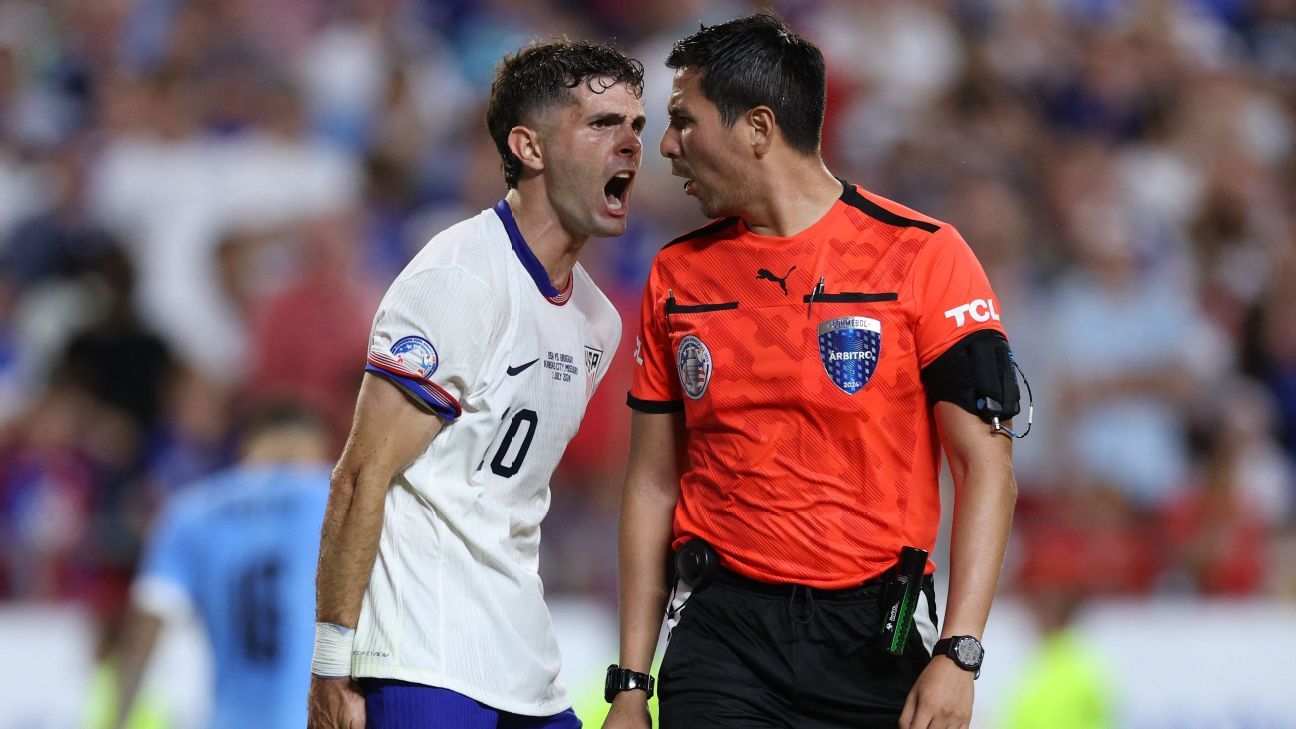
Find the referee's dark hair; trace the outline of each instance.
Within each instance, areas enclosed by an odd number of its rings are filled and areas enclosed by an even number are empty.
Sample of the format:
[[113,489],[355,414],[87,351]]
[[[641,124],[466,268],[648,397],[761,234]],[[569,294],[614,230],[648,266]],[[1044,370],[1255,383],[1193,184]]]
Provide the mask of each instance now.
[[574,41],[563,38],[544,43],[532,45],[504,58],[496,69],[486,116],[487,127],[501,157],[506,184],[510,189],[516,188],[523,165],[508,147],[509,132],[515,127],[531,122],[535,114],[555,105],[576,103],[570,90],[584,83],[597,94],[624,82],[638,97],[643,95],[643,65],[610,45],[588,41]]
[[702,25],[699,31],[678,41],[673,47],[665,64],[672,69],[688,68],[699,70],[702,93],[716,106],[725,125],[732,126],[742,114],[759,105],[768,106],[774,113],[778,126],[791,147],[808,156],[819,153],[826,102],[826,76],[824,58],[817,46],[791,31],[779,18],[767,13],[760,13],[711,26]]

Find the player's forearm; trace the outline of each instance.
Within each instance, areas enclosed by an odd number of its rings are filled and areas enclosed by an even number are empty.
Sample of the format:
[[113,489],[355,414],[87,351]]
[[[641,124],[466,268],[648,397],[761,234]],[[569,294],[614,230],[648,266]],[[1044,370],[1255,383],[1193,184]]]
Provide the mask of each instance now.
[[120,729],[126,725],[128,719],[162,626],[162,619],[131,606],[126,619],[119,653],[114,667],[117,703],[111,728]]
[[1016,488],[1008,453],[991,454],[954,468],[956,488],[950,562],[950,582],[942,636],[973,635],[980,638],[984,630],[1002,566],[1016,499]]
[[667,492],[627,479],[621,506],[619,538],[620,660],[623,667],[643,672],[650,670],[668,596],[667,583],[667,569],[673,532],[672,522],[678,492]]
[[317,577],[317,620],[354,628],[358,621],[362,596],[370,578],[378,549],[386,493],[390,485],[390,474],[362,469],[345,469],[340,465],[333,476],[321,539],[321,549]]
[[385,500],[393,478],[423,453],[441,429],[444,421],[416,404],[401,387],[387,378],[366,373],[361,385],[351,434],[331,478],[329,498],[322,530],[317,582],[317,620],[355,628],[358,619],[362,597],[371,575],[378,548]]

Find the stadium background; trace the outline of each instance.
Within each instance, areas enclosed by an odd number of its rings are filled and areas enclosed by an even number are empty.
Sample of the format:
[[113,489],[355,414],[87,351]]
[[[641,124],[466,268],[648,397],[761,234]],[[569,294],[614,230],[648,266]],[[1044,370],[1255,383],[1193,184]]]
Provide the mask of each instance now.
[[[622,239],[590,242],[584,262],[632,326],[648,261],[663,242],[702,221],[656,153],[670,77],[662,62],[672,40],[708,23],[771,5],[825,50],[830,75],[824,154],[835,173],[960,227],[988,270],[1037,403],[1034,432],[1016,447],[1020,505],[979,689],[977,727],[1005,727],[1042,709],[1064,728],[1065,706],[1109,705],[1112,727],[1296,727],[1291,660],[1296,644],[1296,90],[1296,3],[1289,0],[803,0],[779,3],[590,0],[0,0],[0,556],[1,728],[81,726],[97,659],[112,638],[143,535],[164,498],[231,460],[231,427],[246,404],[267,397],[300,397],[327,412],[340,442],[359,381],[370,320],[380,292],[432,232],[495,202],[504,189],[482,116],[494,61],[530,38],[558,35],[613,39],[647,66],[645,161],[633,195],[631,228]],[[567,683],[586,691],[614,655],[615,513],[628,436],[626,343],[555,479],[542,568],[568,651]],[[192,726],[203,714],[201,641],[182,631],[164,649],[153,695],[174,726]]]

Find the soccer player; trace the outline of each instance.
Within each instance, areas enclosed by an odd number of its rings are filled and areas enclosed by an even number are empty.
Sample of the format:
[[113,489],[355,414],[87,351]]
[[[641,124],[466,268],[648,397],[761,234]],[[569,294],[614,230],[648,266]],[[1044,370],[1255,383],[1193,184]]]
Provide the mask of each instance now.
[[[621,665],[609,668],[607,692],[614,705],[604,727],[644,727],[652,657],[668,596],[670,551],[682,555],[660,683],[661,727],[868,727],[944,729],[968,725],[983,631],[1005,548],[1015,499],[1007,420],[1017,409],[1016,385],[997,301],[976,258],[954,228],[834,177],[819,157],[826,75],[820,50],[763,13],[706,28],[676,43],[666,63],[675,70],[661,152],[713,223],[669,243],[654,259],[645,292],[632,391],[632,445],[620,516]],[[938,479],[942,446],[956,486],[948,605],[938,634],[930,562],[919,550],[932,551],[940,515]],[[898,627],[881,604],[888,583],[902,589],[903,562],[913,562],[913,630]]]
[[235,467],[201,481],[176,495],[159,518],[131,592],[132,606],[125,623],[119,663],[117,727],[123,726],[160,631],[166,622],[195,612],[204,625],[212,647],[215,684],[211,727],[301,728],[307,716],[301,697],[308,685],[303,667],[311,655],[314,617],[310,591],[314,581],[320,531],[328,493],[327,438],[320,421],[311,413],[288,404],[257,409],[241,432],[241,459]]
[[615,309],[576,261],[589,238],[623,234],[633,182],[641,157],[642,65],[609,46],[585,42],[558,41],[528,48],[500,63],[492,88],[486,124],[503,160],[507,195],[496,206],[435,236],[394,282],[378,308],[351,434],[333,477],[322,541],[317,596],[317,637],[310,702],[311,728],[579,728],[559,675],[560,659],[537,568],[540,523],[549,506],[549,480],[619,342],[621,324]]

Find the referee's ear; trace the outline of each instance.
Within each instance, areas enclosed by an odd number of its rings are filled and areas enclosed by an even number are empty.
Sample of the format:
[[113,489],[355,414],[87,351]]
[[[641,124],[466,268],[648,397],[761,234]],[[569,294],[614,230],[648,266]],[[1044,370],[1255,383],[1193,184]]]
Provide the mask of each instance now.
[[544,168],[543,154],[540,143],[540,135],[536,130],[519,124],[511,129],[507,138],[509,149],[521,162],[523,168],[536,172],[541,172]]
[[769,151],[774,141],[775,133],[777,127],[775,114],[769,106],[759,105],[748,111],[746,115],[746,119],[748,126],[748,137],[753,152],[757,158],[764,157]]

